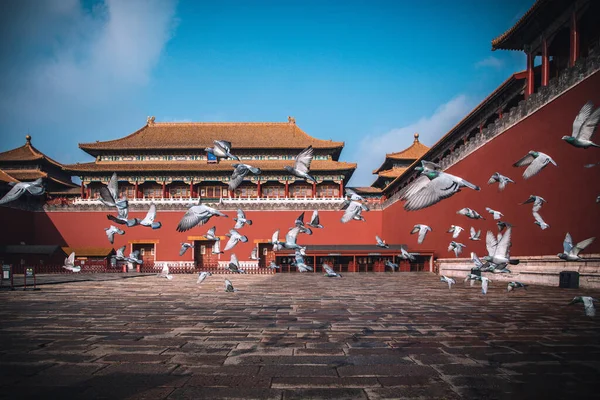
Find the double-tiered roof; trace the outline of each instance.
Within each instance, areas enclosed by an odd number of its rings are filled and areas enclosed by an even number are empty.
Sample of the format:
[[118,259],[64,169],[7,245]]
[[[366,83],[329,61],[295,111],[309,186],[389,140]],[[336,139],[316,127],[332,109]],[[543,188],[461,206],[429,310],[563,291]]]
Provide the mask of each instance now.
[[415,132],[413,143],[407,148],[401,151],[387,154],[384,161],[379,168],[375,169],[372,173],[379,175],[375,181],[371,186],[382,189],[386,187],[390,182],[404,173],[414,161],[418,159],[430,149],[428,147],[422,144],[419,140],[419,134]]

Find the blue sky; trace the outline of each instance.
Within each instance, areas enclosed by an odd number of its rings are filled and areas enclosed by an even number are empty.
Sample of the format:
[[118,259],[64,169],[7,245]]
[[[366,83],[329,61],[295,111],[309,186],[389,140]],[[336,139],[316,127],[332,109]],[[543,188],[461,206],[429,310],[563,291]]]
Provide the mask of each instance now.
[[286,121],[292,115],[300,127],[314,137],[346,142],[342,160],[360,164],[350,184],[368,187],[374,180],[371,170],[382,162],[386,152],[400,151],[412,143],[414,132],[420,132],[422,142],[430,146],[512,73],[525,68],[523,53],[491,50],[491,40],[512,26],[530,6],[534,0],[446,1],[262,1],[120,0],[90,1],[64,0],[8,0],[0,3],[0,152],[22,145],[26,134],[31,133],[35,147],[63,163],[85,162],[93,159],[78,148],[77,143],[120,138],[142,127],[150,114],[160,121]]

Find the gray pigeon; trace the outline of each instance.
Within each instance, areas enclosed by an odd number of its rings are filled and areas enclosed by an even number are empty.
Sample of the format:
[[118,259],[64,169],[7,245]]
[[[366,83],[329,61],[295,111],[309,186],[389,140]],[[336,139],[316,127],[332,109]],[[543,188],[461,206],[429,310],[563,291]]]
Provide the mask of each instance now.
[[427,232],[431,232],[432,230],[429,226],[421,224],[417,224],[416,226],[415,224],[410,234],[414,234],[418,232],[418,244],[422,244],[424,240],[427,233]]
[[214,242],[212,249],[212,254],[223,254],[224,252],[220,250],[220,243],[221,239],[218,237],[217,237]]
[[261,259],[259,258],[258,253],[258,248],[254,246],[251,252],[250,259],[253,260],[257,261]]
[[311,144],[299,154],[296,158],[294,167],[288,166],[284,166],[284,169],[292,175],[305,179],[310,182],[317,183],[317,182],[313,176],[309,175],[310,166],[313,156],[314,151]]
[[522,205],[530,203],[533,203],[533,211],[536,212],[540,210],[542,206],[546,201],[546,200],[539,196],[531,195],[530,195],[528,199],[522,203],[520,204]]
[[230,261],[227,266],[227,269],[232,272],[237,273],[245,273],[245,271],[239,268],[239,262],[236,255],[232,252]]
[[139,265],[143,264],[143,260],[139,259],[140,251],[138,250],[134,250],[136,251],[132,251],[129,256],[125,258],[126,261],[133,264],[139,264]]
[[125,233],[126,232],[118,228],[113,225],[112,225],[108,228],[104,228],[108,239],[111,244],[115,243],[114,242],[114,235],[116,234],[120,235],[124,235]]
[[398,264],[394,263],[389,260],[386,260],[384,264],[385,267],[389,267],[391,268],[393,272],[399,268]]
[[237,218],[233,218],[233,220],[237,222],[236,223],[234,227],[234,229],[239,229],[243,227],[245,225],[252,225],[252,220],[247,220],[244,211],[238,208],[237,213]]
[[341,223],[346,223],[352,220],[366,221],[362,216],[362,211],[369,211],[369,208],[364,204],[357,201],[351,201],[344,214],[341,219]]
[[237,164],[232,164],[234,170],[231,177],[229,182],[228,187],[230,191],[235,191],[236,188],[241,184],[243,180],[246,175],[251,172],[255,175],[261,174],[261,169],[251,166],[247,164],[235,163]]
[[26,191],[33,195],[38,196],[42,195],[45,191],[42,181],[42,177],[36,180],[31,182],[10,182],[7,184],[13,187],[0,199],[0,204],[4,204],[15,200],[22,196]]
[[292,264],[295,265],[299,272],[306,272],[311,271],[314,269],[313,268],[306,264],[304,258],[300,249],[296,249],[295,252],[295,262]]
[[432,170],[427,172],[423,171],[422,175],[429,179],[429,182],[419,184],[420,178],[407,186],[418,185],[422,185],[418,191],[411,191],[411,195],[407,199],[404,208],[408,211],[413,211],[422,209],[434,205],[442,200],[450,197],[461,190],[461,188],[466,187],[479,191],[479,187],[459,177],[437,170]]
[[117,207],[117,215],[116,217],[112,215],[108,214],[107,217],[110,220],[116,223],[130,227],[137,225],[138,221],[136,218],[128,219],[128,203],[126,199],[121,205],[120,207]]
[[193,247],[193,244],[187,243],[183,242],[185,243],[181,243],[181,247],[179,253],[180,256],[183,256],[186,252],[188,249]]
[[342,275],[338,273],[335,272],[329,265],[325,264],[323,264],[323,268],[325,272],[324,276],[329,277],[337,277],[342,278]]
[[305,231],[305,229],[304,228],[300,226],[296,226],[289,231],[286,236],[285,241],[283,244],[284,249],[285,248],[294,250],[302,248],[303,247],[297,244],[297,240],[298,234]]
[[595,236],[582,241],[573,246],[573,242],[570,234],[567,233],[564,240],[563,244],[564,252],[557,254],[558,257],[566,261],[583,261],[579,254],[582,251],[592,243],[595,239]]
[[522,282],[513,281],[508,283],[507,290],[509,292],[516,289],[521,288],[522,288],[525,290],[527,290],[527,286],[529,286],[529,285],[521,283]]
[[405,249],[402,246],[401,250],[401,254],[398,255],[398,257],[405,260],[416,261],[416,260],[415,256],[421,254],[419,253],[410,253]]
[[513,226],[509,223],[504,221],[499,221],[496,223],[499,230],[501,232],[508,227],[512,227]]
[[305,212],[302,212],[299,216],[295,221],[295,226],[304,226],[304,220]]
[[191,229],[197,225],[202,225],[206,223],[212,216],[228,217],[228,216],[213,208],[202,204],[198,204],[193,206],[188,209],[179,223],[176,229],[179,232],[183,232],[187,231]]
[[376,234],[376,246],[378,247],[385,248],[389,248],[389,245],[386,244],[385,240],[383,240],[378,236]]
[[151,203],[150,208],[146,215],[144,219],[140,220],[136,219],[136,225],[139,225],[138,224],[142,226],[150,227],[153,229],[158,229],[162,226],[160,222],[155,222],[156,214],[156,205],[153,203]]
[[273,234],[270,242],[273,246],[273,251],[278,251],[284,248],[284,246],[285,242],[280,241],[279,238],[279,230],[276,230]]
[[201,284],[208,276],[212,276],[212,274],[211,272],[203,271],[205,272],[201,272],[199,275],[196,283],[199,284]]
[[443,275],[442,276],[440,279],[441,282],[446,282],[448,285],[448,289],[451,289],[452,285],[456,283],[454,279],[447,277]]
[[479,279],[482,283],[482,294],[486,295],[488,290],[488,284],[492,282],[489,278],[485,277],[481,276],[483,277],[479,277]]
[[117,260],[122,261],[126,259],[124,255],[124,252],[126,248],[126,246],[122,246],[122,247],[116,250],[116,253],[114,257]]
[[119,198],[118,181],[117,173],[113,173],[107,185],[100,188],[99,193],[100,195],[99,200],[105,205],[111,207],[117,207],[118,209],[125,208],[128,206],[126,198]]
[[534,211],[533,210],[532,214],[535,220],[535,222],[534,223],[539,226],[540,226],[541,229],[544,230],[550,227],[550,225],[546,223],[538,212]]
[[476,231],[473,226],[470,229],[470,235],[469,239],[474,241],[478,241],[480,240],[481,230]]
[[453,241],[451,241],[448,248],[448,251],[452,251],[455,253],[455,257],[457,257],[462,253],[462,249],[466,247],[464,244]]
[[493,219],[496,220],[498,220],[503,216],[505,215],[500,212],[495,210],[494,210],[488,207],[486,207],[486,211],[491,214],[493,215]]
[[279,267],[274,261],[270,261],[270,263],[268,267],[270,269],[280,269],[280,265]]
[[488,181],[488,184],[492,184],[498,182],[499,182],[499,188],[498,186],[499,191],[500,191],[504,190],[508,183],[515,183],[513,180],[497,172],[495,172],[490,178]]
[[401,200],[407,200],[410,198],[428,184],[431,180],[424,174],[433,171],[441,171],[441,166],[437,164],[430,162],[422,160],[420,166],[413,168],[417,171],[420,171],[420,175],[410,184],[405,187],[399,191],[398,195]]
[[479,214],[479,213],[472,209],[468,208],[464,208],[458,211],[457,210],[457,214],[463,215],[469,218],[474,219],[484,219],[485,221],[485,218]]
[[595,132],[600,120],[600,106],[594,110],[594,104],[589,100],[580,110],[573,123],[572,132],[571,136],[563,136],[562,139],[573,146],[580,148],[586,149],[590,147],[600,147],[600,146],[590,140]]
[[234,288],[231,282],[227,279],[225,279],[225,292],[235,292],[238,290]]
[[247,237],[242,235],[234,229],[231,229],[230,232],[225,235],[225,236],[229,237],[229,239],[223,251],[227,251],[233,248],[240,241],[244,243],[248,241]]
[[213,140],[214,147],[205,149],[206,152],[214,155],[217,159],[224,158],[230,158],[239,161],[239,157],[235,156],[231,154],[231,143],[227,141],[221,140]]
[[586,316],[593,317],[594,317],[596,313],[594,305],[594,302],[598,302],[599,300],[595,298],[588,296],[578,296],[573,298],[573,300],[567,305],[570,305],[578,303],[583,303],[584,305],[585,312]]
[[455,225],[451,225],[450,229],[446,232],[448,233],[452,233],[453,234],[452,237],[454,238],[458,238],[459,234],[465,229],[463,228]]
[[537,174],[550,163],[557,166],[556,162],[548,155],[544,153],[531,150],[526,156],[525,156],[512,165],[515,167],[527,166],[523,174],[523,179],[528,179]]
[[314,210],[310,221],[307,225],[312,227],[315,228],[323,228],[323,227],[319,222],[319,215],[317,210]]

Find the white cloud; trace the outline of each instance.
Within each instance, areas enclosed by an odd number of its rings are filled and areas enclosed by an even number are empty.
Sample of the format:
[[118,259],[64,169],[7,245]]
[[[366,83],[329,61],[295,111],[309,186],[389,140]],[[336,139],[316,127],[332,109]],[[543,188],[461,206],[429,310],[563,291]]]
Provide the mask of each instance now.
[[354,174],[350,183],[351,186],[370,186],[377,177],[371,172],[380,166],[384,160],[387,153],[398,152],[410,146],[414,140],[414,133],[419,133],[419,140],[424,144],[430,147],[436,142],[467,114],[473,107],[472,101],[464,95],[460,95],[440,106],[430,117],[424,117],[409,125],[391,130],[385,133],[366,136],[362,139],[354,156],[349,158],[358,162],[358,167]]
[[484,59],[476,63],[475,66],[477,68],[482,68],[489,67],[498,69],[503,67],[504,65],[504,61],[494,56],[489,56]]

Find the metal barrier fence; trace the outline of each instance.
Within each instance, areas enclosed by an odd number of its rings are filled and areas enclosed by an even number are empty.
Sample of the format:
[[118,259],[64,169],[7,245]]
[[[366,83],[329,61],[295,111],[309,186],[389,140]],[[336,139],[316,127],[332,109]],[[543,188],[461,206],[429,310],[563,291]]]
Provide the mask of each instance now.
[[[29,264],[25,265],[13,264],[13,274],[20,275],[24,274],[27,268],[34,267],[36,274],[71,274],[76,273],[65,269],[62,265],[52,264],[37,264],[33,265]],[[122,272],[122,267],[113,267],[109,264],[105,263],[87,263],[81,266],[81,271],[77,273],[113,273]]]

